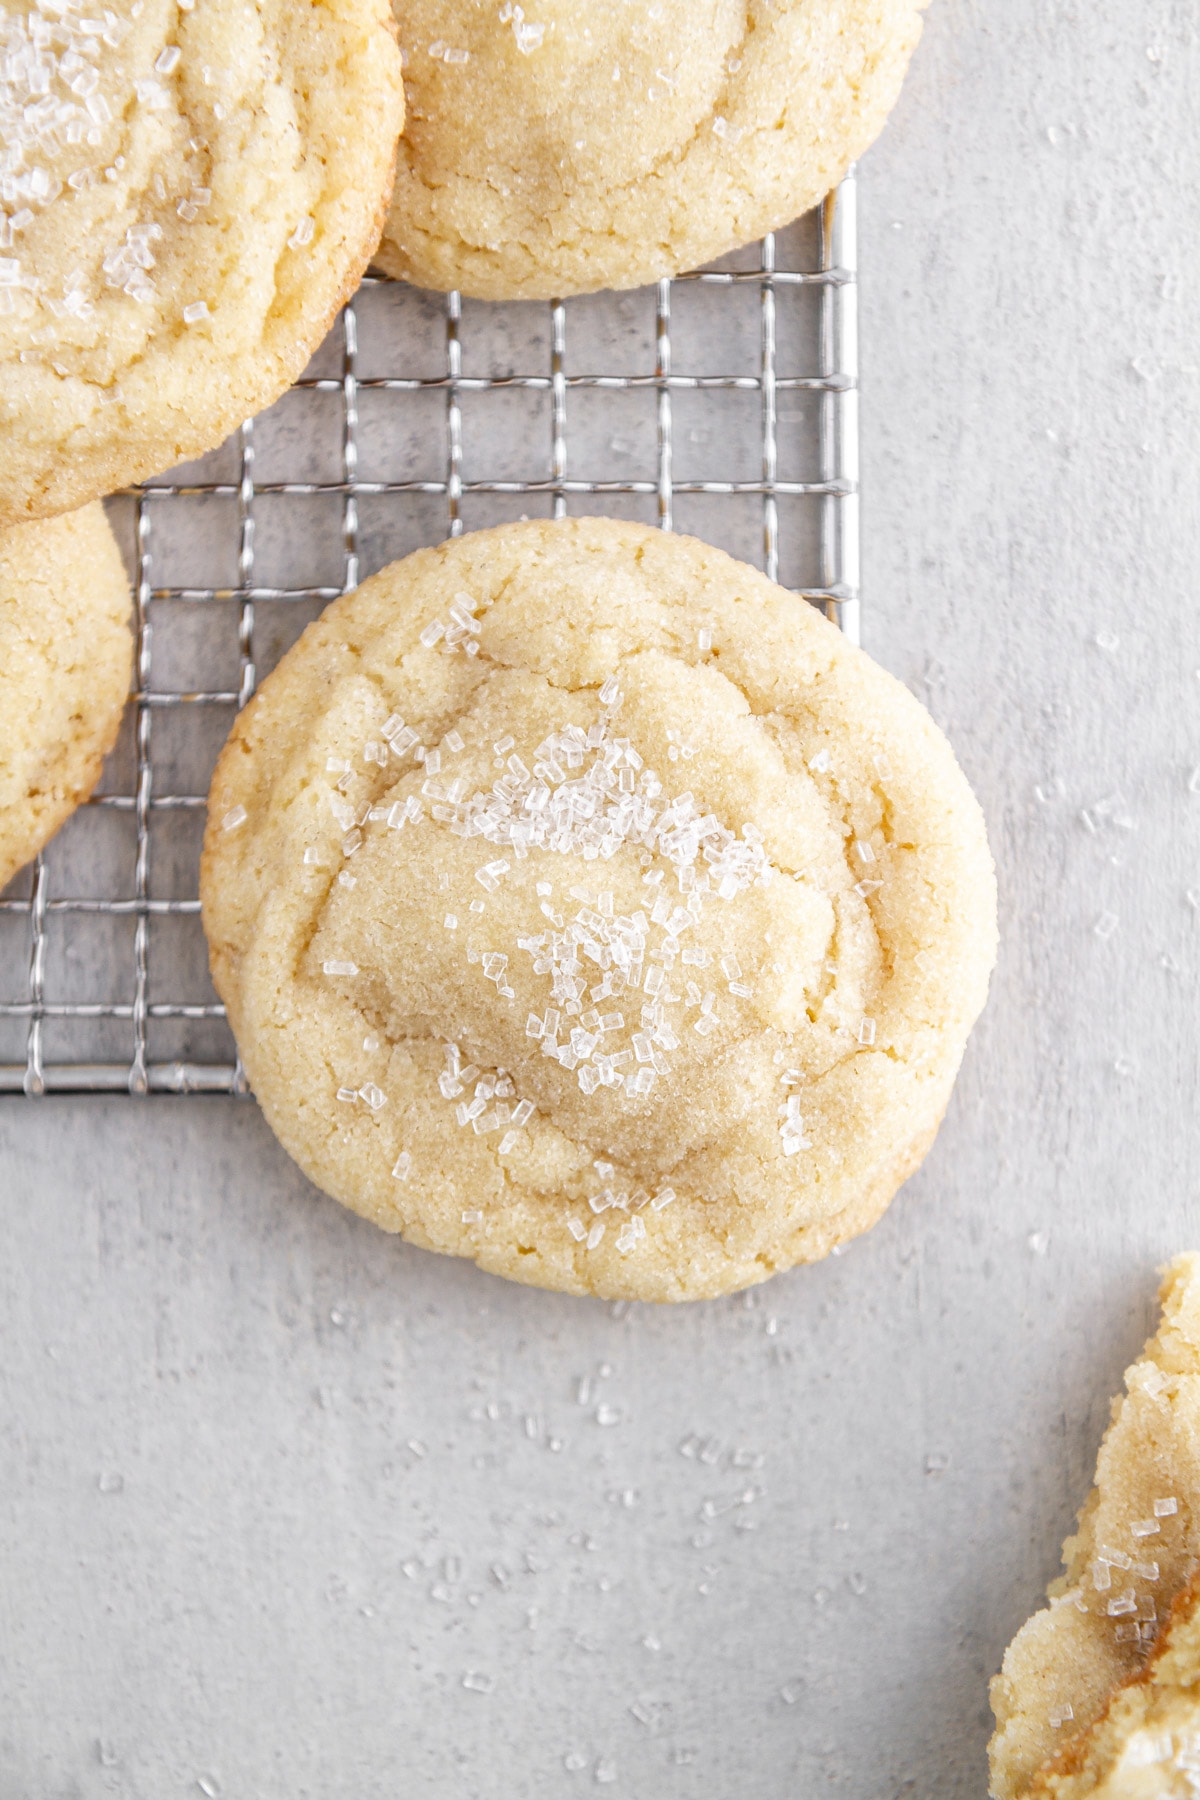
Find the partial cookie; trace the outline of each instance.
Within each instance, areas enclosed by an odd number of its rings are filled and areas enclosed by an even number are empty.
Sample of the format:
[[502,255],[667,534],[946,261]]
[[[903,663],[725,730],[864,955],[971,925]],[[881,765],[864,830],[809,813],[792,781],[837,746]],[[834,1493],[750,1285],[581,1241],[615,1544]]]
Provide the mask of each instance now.
[[283,1144],[321,1187],[388,1230],[519,1280],[575,1292],[670,1301],[719,1294],[820,1255],[873,1222],[930,1145],[986,988],[995,950],[995,885],[980,812],[947,744],[917,701],[803,602],[704,544],[606,520],[498,527],[410,556],[332,605],[284,660],[236,725],[213,782],[201,883],[213,968],[258,1099]]
[[121,558],[99,502],[76,513],[0,531],[0,890],[35,854],[92,790],[117,734],[130,682],[132,639],[129,627],[130,593]]
[[[1159,1331],[1125,1375],[1126,1393],[1113,1402],[1112,1419],[1098,1455],[1095,1486],[1079,1517],[1079,1531],[1064,1544],[1065,1575],[1050,1586],[1050,1607],[1034,1615],[1012,1641],[990,1694],[998,1725],[990,1747],[991,1792],[1001,1800],[1036,1794],[1077,1795],[1093,1789],[1053,1785],[1069,1769],[1083,1767],[1107,1736],[1086,1737],[1121,1685],[1140,1674],[1166,1614],[1200,1558],[1200,1257],[1185,1254],[1170,1264],[1161,1292],[1163,1316]],[[1097,1788],[1107,1795],[1173,1794],[1171,1786]],[[1132,1701],[1118,1712],[1118,1721],[1131,1719],[1139,1701]],[[1164,1679],[1172,1682],[1175,1663],[1165,1663]]]
[[536,298],[639,285],[698,266],[791,221],[824,198],[879,133],[895,100],[921,28],[925,0],[666,0],[652,6],[613,5],[611,0],[405,0],[396,7],[405,54],[409,115],[391,207],[377,259],[388,272],[421,285],[489,298]]
[[1099,1718],[1036,1776],[1029,1793],[1058,1800],[1193,1800],[1200,1787],[1200,1577],[1194,1577],[1175,1599],[1168,1623],[1144,1668],[1118,1689]]
[[97,9],[83,0],[0,0],[0,525],[63,511],[211,449],[245,418],[275,400],[300,372],[364,270],[382,227],[403,110],[399,57],[386,0],[205,0],[195,7],[166,0],[116,0]]

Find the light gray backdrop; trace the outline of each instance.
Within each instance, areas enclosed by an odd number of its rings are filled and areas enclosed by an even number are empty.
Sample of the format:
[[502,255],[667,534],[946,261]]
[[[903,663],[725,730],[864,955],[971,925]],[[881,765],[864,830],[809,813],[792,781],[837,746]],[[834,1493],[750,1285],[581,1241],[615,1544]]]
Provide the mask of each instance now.
[[1110,1395],[1152,1321],[1156,1264],[1199,1238],[1196,1011],[1200,883],[1198,529],[1200,58],[1191,0],[937,0],[898,115],[862,168],[867,645],[922,696],[951,735],[986,807],[1001,875],[1004,945],[992,995],[937,1148],[881,1226],[843,1257],[727,1303],[677,1311],[615,1310],[517,1289],[394,1244],[316,1195],[287,1163],[251,1105],[209,1100],[0,1103],[0,1690],[2,1800],[243,1796],[249,1800],[554,1797],[600,1786],[644,1800],[981,1797],[988,1675],[1057,1565],[1059,1542],[1086,1490]]

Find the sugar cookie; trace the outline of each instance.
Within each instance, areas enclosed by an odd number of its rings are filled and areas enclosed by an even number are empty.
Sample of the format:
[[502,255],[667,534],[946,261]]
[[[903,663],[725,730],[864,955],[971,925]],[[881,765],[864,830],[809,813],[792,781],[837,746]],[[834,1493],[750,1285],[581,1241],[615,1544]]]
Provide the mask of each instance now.
[[994,880],[980,812],[946,742],[916,700],[808,606],[748,568],[697,542],[603,519],[506,525],[412,555],[333,604],[273,673],[235,727],[214,779],[201,880],[212,965],[258,1099],[282,1142],[320,1186],[386,1228],[519,1280],[574,1291],[669,1301],[718,1294],[818,1256],[873,1223],[931,1143],[986,987],[996,945]]
[[35,854],[93,788],[116,737],[129,685],[132,654],[129,587],[119,552],[99,502],[76,513],[0,531],[0,889]]
[[385,0],[105,0],[0,0],[0,524],[64,511],[214,447],[241,421],[276,399],[301,371],[364,269],[382,226],[403,107],[398,50]]
[[[1138,1678],[1165,1615],[1200,1559],[1200,1256],[1182,1255],[1169,1266],[1161,1293],[1163,1317],[1158,1331],[1125,1375],[1126,1392],[1113,1402],[1110,1424],[1098,1454],[1095,1485],[1062,1552],[1066,1571],[1050,1588],[1050,1605],[1028,1620],[1009,1647],[990,1694],[998,1725],[990,1747],[992,1793],[1002,1800],[1018,1800],[1025,1795],[1144,1797],[1191,1793],[1187,1786],[1144,1785],[1164,1773],[1150,1762],[1136,1783],[1104,1787],[1057,1785],[1060,1776],[1103,1767],[1107,1744],[1119,1761],[1118,1737],[1126,1724],[1133,1732],[1139,1708],[1165,1698],[1161,1693],[1142,1692],[1120,1702],[1123,1684]],[[1190,1654],[1195,1666],[1196,1627],[1182,1623],[1175,1656],[1161,1665],[1161,1683],[1169,1687]],[[1192,1701],[1196,1744],[1200,1746],[1200,1714]]]
[[536,298],[639,285],[699,265],[790,221],[822,199],[877,136],[894,102],[920,31],[924,0],[661,0],[653,5],[604,0],[406,0],[398,7],[410,116],[400,151],[396,187],[378,259],[388,272],[435,289],[459,288],[482,298]]

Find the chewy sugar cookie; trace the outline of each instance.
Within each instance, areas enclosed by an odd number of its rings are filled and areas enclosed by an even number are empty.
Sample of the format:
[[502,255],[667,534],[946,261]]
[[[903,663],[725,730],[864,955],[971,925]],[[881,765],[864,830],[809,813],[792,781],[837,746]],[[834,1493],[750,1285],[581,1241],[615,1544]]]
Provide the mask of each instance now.
[[629,288],[700,265],[791,221],[823,199],[878,134],[898,94],[920,27],[925,0],[666,0],[650,6],[586,0],[405,0],[396,7],[405,59],[409,113],[393,198],[377,261],[392,274],[434,289],[459,289],[482,298],[548,298],[609,287]]
[[382,224],[403,110],[398,48],[385,0],[103,0],[0,0],[0,525],[63,511],[212,448],[246,417],[276,399],[302,369],[367,264]]
[[518,1280],[575,1292],[671,1301],[719,1294],[820,1256],[873,1223],[930,1146],[986,989],[995,949],[995,885],[980,812],[946,742],[916,700],[807,606],[754,571],[697,542],[602,519],[501,526],[418,553],[382,571],[312,624],[238,720],[213,780],[201,890],[214,972],[258,1099],[283,1144],[319,1186],[387,1229]]
[[132,653],[129,587],[119,552],[99,502],[76,513],[0,531],[0,889],[30,860],[95,786],[104,758],[115,741],[129,687]]
[[1095,1794],[1110,1800],[1161,1800],[1193,1794],[1200,1765],[1200,1633],[1192,1575],[1200,1558],[1200,1256],[1184,1254],[1169,1265],[1161,1292],[1163,1315],[1158,1332],[1128,1371],[1098,1456],[1095,1485],[1062,1552],[1066,1571],[1049,1589],[1050,1605],[1027,1621],[1009,1647],[990,1693],[997,1726],[990,1748],[991,1792],[1001,1800],[1038,1796],[1075,1800]]

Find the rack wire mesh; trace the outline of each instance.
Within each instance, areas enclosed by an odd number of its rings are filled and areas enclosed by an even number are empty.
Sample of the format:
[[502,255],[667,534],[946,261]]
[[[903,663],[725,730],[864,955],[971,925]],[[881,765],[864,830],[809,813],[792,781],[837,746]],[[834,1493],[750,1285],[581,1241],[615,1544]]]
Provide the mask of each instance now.
[[605,512],[691,531],[758,565],[825,611],[854,642],[859,640],[856,245],[854,175],[813,216],[718,265],[633,295],[602,294],[548,305],[487,306],[368,277],[296,388],[216,452],[109,504],[133,569],[136,639],[134,686],[122,735],[96,794],[0,899],[0,1092],[246,1092],[235,1047],[209,979],[196,891],[208,775],[235,712],[319,609],[379,567],[425,543],[518,515]]

